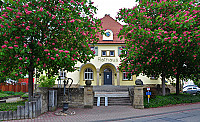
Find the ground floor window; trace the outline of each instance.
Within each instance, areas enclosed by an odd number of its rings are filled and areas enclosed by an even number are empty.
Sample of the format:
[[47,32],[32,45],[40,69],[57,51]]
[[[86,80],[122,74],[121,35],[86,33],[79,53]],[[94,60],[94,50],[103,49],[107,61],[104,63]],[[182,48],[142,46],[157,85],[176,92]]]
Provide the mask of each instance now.
[[84,80],[93,80],[93,73],[92,69],[88,68],[87,68],[84,73]]
[[132,75],[131,78],[128,78],[127,73],[125,72],[123,72],[123,80],[132,80]]

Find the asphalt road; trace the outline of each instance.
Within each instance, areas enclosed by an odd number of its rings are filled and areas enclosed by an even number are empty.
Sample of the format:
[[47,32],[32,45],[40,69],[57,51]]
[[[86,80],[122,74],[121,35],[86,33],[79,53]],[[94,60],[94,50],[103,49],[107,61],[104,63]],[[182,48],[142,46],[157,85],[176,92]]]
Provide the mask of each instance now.
[[111,121],[128,122],[200,122],[200,108],[195,108],[197,109],[190,109],[181,111],[177,111],[165,113],[155,114],[143,116],[141,116],[130,118],[124,118],[119,120],[115,119],[117,120],[109,120]]

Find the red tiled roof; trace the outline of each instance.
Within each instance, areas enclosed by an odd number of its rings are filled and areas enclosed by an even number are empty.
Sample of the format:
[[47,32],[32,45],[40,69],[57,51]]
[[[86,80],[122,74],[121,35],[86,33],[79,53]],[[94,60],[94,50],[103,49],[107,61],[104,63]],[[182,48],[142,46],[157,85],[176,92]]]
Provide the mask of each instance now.
[[118,34],[120,30],[120,28],[124,27],[123,26],[111,17],[110,16],[106,14],[101,20],[102,22],[102,26],[103,28],[101,29],[105,30],[109,29],[110,30],[113,32],[113,41],[103,41],[103,35],[99,34],[99,39],[98,43],[102,44],[104,43],[108,44],[106,43],[113,43],[111,44],[115,43],[119,44],[120,43],[124,43],[125,40],[123,38],[121,41],[119,37],[118,39]]

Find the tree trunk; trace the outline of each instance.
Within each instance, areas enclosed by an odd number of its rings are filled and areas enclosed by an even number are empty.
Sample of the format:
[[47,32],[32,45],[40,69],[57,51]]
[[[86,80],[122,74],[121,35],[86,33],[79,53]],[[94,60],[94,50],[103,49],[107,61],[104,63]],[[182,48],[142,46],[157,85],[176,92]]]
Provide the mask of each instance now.
[[179,95],[180,92],[179,87],[179,78],[180,74],[178,72],[176,75],[176,95]]
[[29,71],[28,76],[29,76],[28,81],[28,89],[29,97],[29,101],[31,101],[33,97],[33,70],[34,72],[33,64],[31,61],[29,66],[28,73]]
[[162,75],[162,94],[164,97],[166,93],[165,88],[165,77],[166,77],[165,73],[162,73],[161,77]]

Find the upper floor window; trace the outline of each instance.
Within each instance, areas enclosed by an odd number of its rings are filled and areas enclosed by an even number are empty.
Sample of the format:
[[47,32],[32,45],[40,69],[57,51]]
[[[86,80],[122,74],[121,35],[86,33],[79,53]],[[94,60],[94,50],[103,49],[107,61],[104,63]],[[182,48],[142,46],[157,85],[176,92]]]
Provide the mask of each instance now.
[[106,51],[102,51],[102,56],[107,56],[106,52],[107,53]]
[[98,47],[91,47],[89,48],[93,51],[95,51],[95,56],[98,56]]
[[104,56],[109,57],[114,57],[115,55],[115,51],[113,50],[102,50],[101,52],[101,56],[104,57]]
[[115,55],[114,51],[110,51],[110,56],[115,56]]

